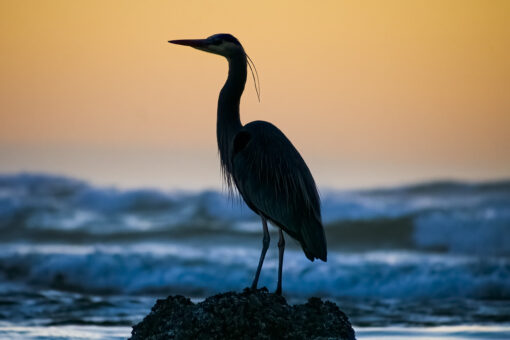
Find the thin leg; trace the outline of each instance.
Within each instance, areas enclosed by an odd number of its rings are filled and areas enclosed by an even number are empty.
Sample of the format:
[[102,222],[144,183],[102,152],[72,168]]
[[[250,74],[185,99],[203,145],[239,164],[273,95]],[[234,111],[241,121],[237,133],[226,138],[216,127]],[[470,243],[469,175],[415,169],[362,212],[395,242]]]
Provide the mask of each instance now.
[[283,258],[285,246],[285,241],[282,229],[279,228],[279,240],[278,244],[279,252],[279,259],[278,278],[277,289],[275,293],[278,295],[282,295],[282,276]]
[[263,244],[261,253],[257,270],[251,287],[253,290],[257,289],[257,285],[258,283],[259,277],[264,260],[270,242],[270,238],[266,219],[262,216],[263,232]]

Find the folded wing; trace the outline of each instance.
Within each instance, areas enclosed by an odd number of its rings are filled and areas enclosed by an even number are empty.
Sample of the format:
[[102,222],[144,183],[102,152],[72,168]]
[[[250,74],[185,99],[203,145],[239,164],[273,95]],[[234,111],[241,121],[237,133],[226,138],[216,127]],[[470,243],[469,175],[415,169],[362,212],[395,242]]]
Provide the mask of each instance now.
[[257,213],[264,216],[294,238],[299,241],[307,257],[312,261],[316,258],[326,261],[327,257],[327,249],[325,236],[320,214],[320,200],[314,180],[305,162],[292,144],[280,130],[270,123],[261,121],[256,121],[246,125],[238,132],[233,141],[232,151],[232,176],[241,195],[249,207]]

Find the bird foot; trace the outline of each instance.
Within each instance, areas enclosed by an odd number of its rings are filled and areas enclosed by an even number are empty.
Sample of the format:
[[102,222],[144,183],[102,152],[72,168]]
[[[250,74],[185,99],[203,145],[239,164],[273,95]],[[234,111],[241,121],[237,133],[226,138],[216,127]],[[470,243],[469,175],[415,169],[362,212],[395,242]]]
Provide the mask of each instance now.
[[268,291],[267,287],[258,288],[248,287],[247,287],[242,291],[247,292],[255,292],[257,291],[268,292]]

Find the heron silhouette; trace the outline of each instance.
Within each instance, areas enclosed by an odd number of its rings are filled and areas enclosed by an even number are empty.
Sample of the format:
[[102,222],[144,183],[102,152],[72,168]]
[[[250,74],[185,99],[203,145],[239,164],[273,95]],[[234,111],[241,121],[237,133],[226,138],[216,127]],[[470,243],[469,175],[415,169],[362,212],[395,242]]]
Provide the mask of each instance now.
[[[306,164],[294,146],[280,130],[270,123],[256,120],[243,126],[240,120],[240,99],[244,90],[247,76],[247,65],[250,60],[240,42],[231,34],[216,34],[204,39],[182,40],[171,40],[170,43],[188,46],[207,52],[220,55],[226,58],[229,64],[228,78],[219,95],[217,114],[217,139],[222,170],[227,186],[231,189],[235,186],[249,208],[259,215],[262,221],[263,233],[263,244],[257,269],[251,288],[256,290],[260,273],[270,241],[267,221],[278,227],[279,237],[279,260],[277,289],[275,293],[281,295],[282,289],[282,268],[285,243],[283,231],[299,242],[307,258],[312,261],[317,258],[327,262],[327,248],[324,230],[321,219],[320,200],[314,179]],[[258,96],[259,91],[255,81]]]

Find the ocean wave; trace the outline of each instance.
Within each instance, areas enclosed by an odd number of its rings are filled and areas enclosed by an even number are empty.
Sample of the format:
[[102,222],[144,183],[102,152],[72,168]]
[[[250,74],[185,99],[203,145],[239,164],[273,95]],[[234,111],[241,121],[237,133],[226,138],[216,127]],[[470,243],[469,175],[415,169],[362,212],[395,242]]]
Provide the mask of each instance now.
[[[79,180],[58,176],[30,174],[0,175],[0,230],[4,243],[17,241],[86,243],[93,242],[133,242],[163,239],[170,240],[192,238],[243,239],[260,238],[259,218],[239,201],[216,191],[170,193],[156,190],[120,190],[113,188],[99,188]],[[376,190],[348,191],[325,190],[322,196],[322,210],[330,249],[412,249],[506,256],[510,255],[510,180],[490,183],[439,182]]]
[[[6,248],[0,256],[0,281],[10,283],[20,282],[35,288],[98,294],[160,294],[183,294],[194,296],[205,296],[222,291],[243,289],[250,283],[258,260],[259,251],[258,247],[208,246],[199,247],[180,244],[141,244],[128,247],[123,245],[113,246],[13,246]],[[327,263],[307,261],[299,250],[290,250],[285,253],[284,291],[291,297],[317,296],[339,298],[343,297],[364,298],[449,298],[458,297],[478,299],[510,299],[510,261],[496,258],[484,259],[473,257],[429,254],[410,252],[330,253]],[[277,251],[271,249],[263,269],[260,283],[273,289],[276,283],[277,263]]]

